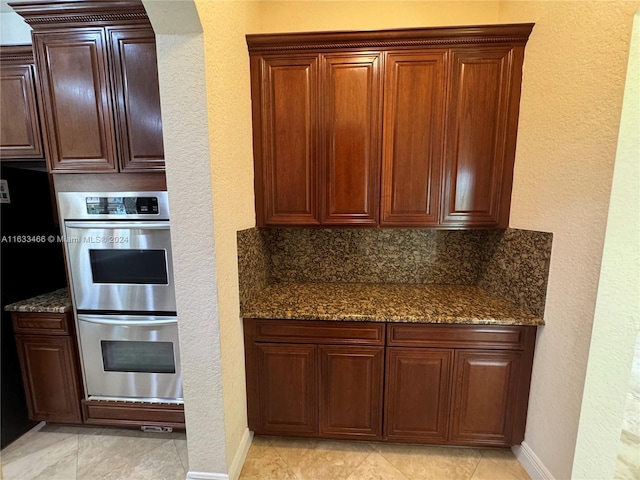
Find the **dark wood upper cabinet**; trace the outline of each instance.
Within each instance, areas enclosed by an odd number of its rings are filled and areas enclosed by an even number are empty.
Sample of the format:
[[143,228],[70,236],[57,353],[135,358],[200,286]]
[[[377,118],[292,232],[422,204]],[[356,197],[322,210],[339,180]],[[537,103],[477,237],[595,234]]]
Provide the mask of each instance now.
[[[353,32],[324,32],[246,35],[251,60],[257,226],[276,225],[415,226],[458,228],[504,228],[508,227],[524,49],[534,24],[493,25]],[[288,93],[299,99],[293,107],[280,109],[266,99],[280,92],[267,65],[277,61],[284,65],[304,57],[319,64],[319,68],[304,70]],[[270,215],[275,199],[292,208],[279,210],[279,215]],[[291,132],[270,131],[265,124],[291,126]]]
[[12,8],[31,26],[37,72],[39,77],[41,107],[48,144],[48,162],[50,171],[55,173],[112,172],[138,172],[164,169],[161,115],[154,33],[140,0],[121,0],[110,2],[99,0],[72,3],[60,1],[29,3],[11,3]]
[[254,109],[254,150],[262,153],[256,156],[255,191],[262,201],[257,211],[259,224],[319,224],[318,202],[319,188],[317,121],[318,101],[318,60],[316,56],[300,55],[301,56],[252,58],[252,88],[257,100],[264,107]]
[[378,221],[380,129],[381,87],[381,54],[331,54],[322,56],[323,75],[321,92],[322,104],[321,130],[323,139],[322,158],[324,162],[322,224],[348,224],[375,225]]
[[513,150],[515,142],[517,110],[513,111],[512,103],[519,104],[520,81],[518,73],[522,65],[522,57],[511,46],[498,46],[472,49],[452,49],[451,73],[445,177],[443,221],[445,225],[496,226],[507,227],[513,170]]
[[25,160],[44,159],[43,142],[37,106],[35,84],[35,76],[33,54],[31,45],[0,46],[0,160]]
[[49,134],[49,159],[51,170],[59,172],[76,170],[117,171],[116,142],[109,85],[105,34],[103,29],[86,29],[79,31],[34,34],[33,39],[41,85],[42,100],[45,121]]
[[112,80],[114,87],[114,99],[120,149],[120,171],[142,171],[164,169],[164,155],[159,85],[157,70],[157,57],[155,43],[155,34],[151,28],[126,27],[108,28],[110,52],[113,59]]
[[440,180],[442,167],[444,122],[445,114],[446,68],[447,50],[435,50],[423,53],[403,52],[389,52],[386,58],[385,77],[385,98],[383,154],[382,158],[381,225],[438,225],[440,212]]

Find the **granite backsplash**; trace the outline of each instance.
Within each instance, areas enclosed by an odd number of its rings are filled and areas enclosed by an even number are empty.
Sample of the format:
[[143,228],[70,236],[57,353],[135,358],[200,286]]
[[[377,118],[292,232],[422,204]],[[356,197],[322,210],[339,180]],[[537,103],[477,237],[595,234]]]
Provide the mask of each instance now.
[[551,251],[552,233],[513,229],[501,230],[373,229],[323,228],[251,228],[237,233],[240,294],[240,307],[266,285],[272,283],[389,283],[456,285],[476,285],[535,315],[543,317]]

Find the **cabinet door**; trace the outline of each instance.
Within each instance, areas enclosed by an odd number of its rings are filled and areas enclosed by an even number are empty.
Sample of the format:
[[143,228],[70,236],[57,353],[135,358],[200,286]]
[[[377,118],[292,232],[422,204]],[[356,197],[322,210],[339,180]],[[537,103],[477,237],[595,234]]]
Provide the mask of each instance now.
[[156,51],[154,31],[150,28],[107,28],[113,64],[112,74],[114,103],[116,111],[116,121],[120,152],[120,171],[130,172],[164,169],[164,156],[161,113]]
[[29,65],[6,65],[2,64],[0,70],[0,159],[40,159],[44,158],[41,133],[35,94],[35,87],[33,67]]
[[439,222],[440,208],[440,193],[444,140],[444,112],[446,96],[446,50],[420,53],[392,52],[387,54],[385,62],[385,77],[382,175],[381,192],[381,225],[435,225]]
[[313,345],[273,344],[256,344],[257,356],[257,373],[259,385],[260,419],[260,431],[255,433],[290,434],[317,434],[317,347]]
[[519,102],[521,59],[511,48],[501,47],[453,49],[451,59],[451,79],[448,122],[442,224],[454,226],[494,226],[507,227],[512,183],[514,153],[517,112],[512,108],[512,102]]
[[452,419],[450,439],[451,443],[482,445],[510,446],[511,442],[521,356],[521,352],[457,350],[455,360],[455,383],[453,404],[454,412]]
[[106,44],[104,29],[83,29],[71,32],[39,33],[33,35],[36,60],[41,83],[43,107],[50,146],[50,168],[56,172],[81,172],[85,171],[108,172],[117,171],[116,148],[111,96],[108,77]]
[[391,441],[405,441],[425,443],[446,443],[449,418],[450,381],[452,364],[453,350],[393,347],[387,349],[386,388],[385,436]]
[[80,404],[81,397],[76,362],[75,350],[70,337],[59,337],[58,338],[16,335],[16,339],[26,396],[30,420],[72,423],[82,423]]
[[322,157],[324,163],[323,176],[323,199],[322,224],[376,225],[378,221],[379,198],[381,107],[381,54],[336,54],[323,56],[322,95],[322,130],[323,134]]
[[318,117],[318,57],[306,55],[283,57],[252,57],[252,86],[256,203],[257,222],[259,226],[270,225],[319,224],[317,128]]
[[361,438],[380,439],[382,428],[382,408],[384,347],[350,346],[320,346],[320,434],[330,437]]

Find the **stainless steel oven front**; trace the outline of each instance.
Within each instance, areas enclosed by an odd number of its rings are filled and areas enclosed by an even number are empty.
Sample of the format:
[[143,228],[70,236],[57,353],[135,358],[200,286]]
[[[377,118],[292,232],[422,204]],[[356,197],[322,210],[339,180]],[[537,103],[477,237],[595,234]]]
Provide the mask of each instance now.
[[172,260],[168,200],[167,192],[60,192],[58,196],[59,210],[75,315],[86,397],[93,400],[156,401],[182,403],[182,377],[179,356],[178,330]]
[[148,401],[175,402],[183,401],[178,337],[176,317],[151,315],[145,316],[78,314],[78,330],[82,345],[81,353],[87,393],[90,399],[128,399],[132,398]]
[[80,311],[154,312],[176,312],[174,289],[168,204],[166,192],[94,193],[63,192],[59,194],[61,217],[64,227],[64,235],[71,286],[76,308]]

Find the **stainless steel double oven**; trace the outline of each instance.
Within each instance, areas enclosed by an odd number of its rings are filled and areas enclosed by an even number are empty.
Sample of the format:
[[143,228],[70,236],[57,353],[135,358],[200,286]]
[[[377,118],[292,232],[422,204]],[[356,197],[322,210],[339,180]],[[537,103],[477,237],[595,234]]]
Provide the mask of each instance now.
[[83,374],[87,399],[179,403],[183,401],[174,282],[173,277],[168,201],[167,192],[60,192],[58,196],[60,216],[77,327]]

